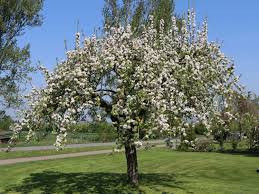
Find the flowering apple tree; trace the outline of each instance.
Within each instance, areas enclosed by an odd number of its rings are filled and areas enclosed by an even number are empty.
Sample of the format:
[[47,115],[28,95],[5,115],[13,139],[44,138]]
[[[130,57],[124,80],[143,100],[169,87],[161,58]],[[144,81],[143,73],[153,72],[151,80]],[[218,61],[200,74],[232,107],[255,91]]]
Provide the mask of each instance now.
[[117,143],[118,147],[124,147],[127,161],[127,170],[129,182],[138,184],[138,173],[136,147],[140,146],[143,139],[148,139],[156,129],[171,136],[176,135],[184,136],[190,124],[194,122],[202,122],[209,128],[210,121],[218,110],[214,100],[219,96],[230,97],[237,82],[234,72],[234,68],[230,60],[222,53],[218,44],[213,42],[209,42],[207,36],[207,24],[205,20],[200,28],[196,28],[194,12],[189,12],[188,17],[181,27],[176,26],[176,19],[172,17],[172,23],[168,31],[163,31],[163,21],[161,21],[160,31],[155,30],[151,16],[149,24],[143,28],[142,33],[137,36],[132,32],[130,26],[114,28],[102,38],[91,37],[85,39],[81,46],[80,34],[76,34],[76,49],[67,52],[67,59],[59,64],[53,72],[49,73],[46,69],[42,68],[45,74],[47,84],[45,88],[38,90],[34,88],[29,98],[29,108],[25,113],[23,119],[13,127],[14,132],[13,141],[23,127],[29,128],[28,139],[35,135],[47,123],[57,136],[55,145],[59,148],[63,146],[66,141],[67,133],[71,124],[76,123],[87,110],[96,107],[105,112],[115,127],[118,134]]

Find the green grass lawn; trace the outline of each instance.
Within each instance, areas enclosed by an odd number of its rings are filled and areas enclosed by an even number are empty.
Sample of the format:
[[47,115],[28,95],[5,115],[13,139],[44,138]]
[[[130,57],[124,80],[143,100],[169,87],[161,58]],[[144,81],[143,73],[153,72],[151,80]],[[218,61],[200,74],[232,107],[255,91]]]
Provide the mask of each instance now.
[[255,194],[259,193],[259,176],[255,171],[259,164],[259,158],[254,155],[213,153],[177,152],[169,150],[165,148],[159,148],[146,151],[139,151],[138,155],[139,159],[140,183],[139,188],[133,188],[127,185],[125,172],[126,168],[125,158],[123,153],[108,155],[88,156],[65,159],[26,163],[22,163],[14,165],[0,166],[0,193],[100,193],[188,193],[207,194],[212,193],[241,194],[245,193],[250,194]]
[[[67,138],[67,144],[79,144],[83,143],[100,142],[111,142],[115,140],[114,134],[107,133],[97,134],[99,133],[94,133],[74,132],[69,132]],[[56,139],[56,135],[52,134],[47,135],[45,138],[41,138],[37,139],[38,138],[33,138],[28,142],[26,142],[26,138],[27,132],[23,132],[20,134],[20,138],[19,138],[16,146],[22,147],[27,146],[39,146],[52,145],[55,143]],[[0,148],[3,147],[8,147],[8,144],[0,144]]]
[[84,152],[88,151],[105,150],[111,150],[114,148],[111,146],[97,146],[95,147],[90,147],[72,148],[66,148],[63,150],[58,151],[54,150],[50,150],[32,151],[14,151],[6,153],[7,152],[0,152],[0,160],[4,159],[8,159],[26,157],[44,156],[53,155],[64,154],[69,153]]

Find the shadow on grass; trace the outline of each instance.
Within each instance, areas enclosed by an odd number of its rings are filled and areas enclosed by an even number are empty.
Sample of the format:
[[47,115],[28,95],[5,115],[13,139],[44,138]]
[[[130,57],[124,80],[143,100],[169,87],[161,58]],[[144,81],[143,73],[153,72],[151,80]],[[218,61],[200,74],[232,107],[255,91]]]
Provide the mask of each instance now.
[[[109,193],[146,193],[138,187],[133,187],[127,184],[126,179],[126,175],[121,173],[66,173],[51,171],[44,171],[40,173],[34,173],[29,176],[23,180],[21,184],[17,185],[11,185],[6,189],[5,193],[10,193],[17,192],[25,194],[32,192],[46,193],[67,193],[65,194],[74,193],[100,193],[104,194]],[[155,173],[151,174],[140,174],[140,185],[146,187],[147,187],[156,193],[168,193],[160,188],[167,189],[172,188],[185,189],[181,186],[183,182],[176,181],[176,178],[174,174],[164,174]]]

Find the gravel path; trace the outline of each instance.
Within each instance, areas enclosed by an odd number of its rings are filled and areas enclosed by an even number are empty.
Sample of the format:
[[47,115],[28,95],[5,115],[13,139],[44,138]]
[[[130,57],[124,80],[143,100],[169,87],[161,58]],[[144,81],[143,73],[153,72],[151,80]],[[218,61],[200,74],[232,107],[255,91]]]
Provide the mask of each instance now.
[[[39,161],[49,160],[56,159],[69,158],[81,156],[97,155],[104,154],[108,154],[112,153],[112,150],[100,150],[96,151],[91,151],[75,153],[62,154],[56,155],[44,156],[34,157],[18,158],[12,159],[8,159],[0,160],[0,166],[12,164],[28,162]],[[164,145],[156,145],[156,147],[163,147],[166,145],[162,144]]]
[[53,155],[48,156],[30,157],[22,158],[8,159],[0,160],[0,166],[4,165],[20,163],[26,162],[39,161],[55,159],[69,158],[81,156],[94,155],[105,154],[112,153],[112,150],[100,150],[98,151],[90,151],[86,152],[72,153],[65,154]]

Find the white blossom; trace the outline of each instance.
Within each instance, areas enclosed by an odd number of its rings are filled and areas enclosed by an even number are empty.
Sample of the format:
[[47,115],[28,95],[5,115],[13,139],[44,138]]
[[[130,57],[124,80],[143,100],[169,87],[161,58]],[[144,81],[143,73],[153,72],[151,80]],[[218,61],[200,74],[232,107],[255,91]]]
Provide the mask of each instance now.
[[[65,141],[69,126],[79,120],[82,113],[92,107],[100,108],[111,117],[112,123],[117,127],[118,135],[117,143],[123,145],[130,144],[141,145],[140,132],[147,138],[155,129],[171,135],[179,132],[186,137],[186,131],[189,127],[189,121],[201,121],[209,128],[211,119],[220,111],[215,100],[219,97],[229,98],[238,82],[234,73],[232,62],[220,51],[220,46],[216,43],[208,41],[207,22],[204,21],[200,29],[195,26],[195,12],[189,12],[187,21],[183,21],[180,30],[177,25],[174,16],[167,32],[162,29],[159,33],[154,28],[152,18],[149,26],[145,27],[143,32],[137,37],[131,30],[130,26],[114,28],[102,38],[98,39],[96,37],[86,38],[80,48],[80,34],[76,33],[76,49],[67,52],[67,59],[61,62],[51,74],[44,69],[47,86],[40,90],[33,90],[28,100],[30,108],[26,111],[23,122],[13,127],[14,131],[14,139],[23,126],[29,128],[28,139],[48,122],[57,134],[56,146],[61,147]],[[225,115],[231,117],[230,113]],[[163,27],[163,21],[160,26]]]

